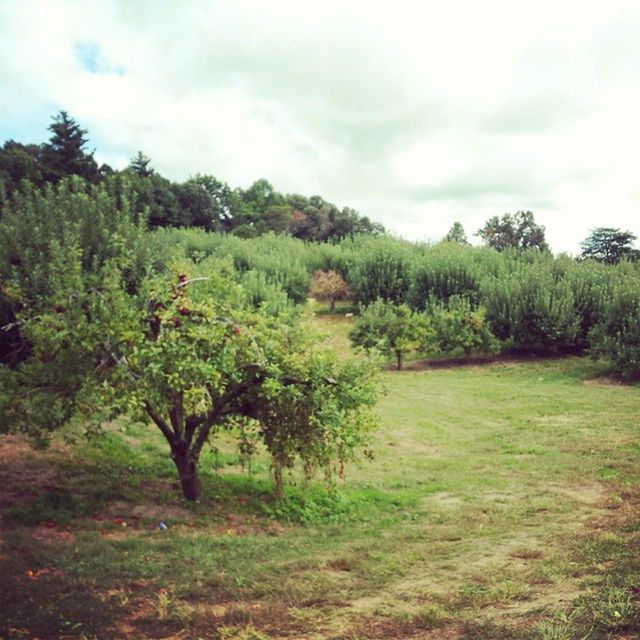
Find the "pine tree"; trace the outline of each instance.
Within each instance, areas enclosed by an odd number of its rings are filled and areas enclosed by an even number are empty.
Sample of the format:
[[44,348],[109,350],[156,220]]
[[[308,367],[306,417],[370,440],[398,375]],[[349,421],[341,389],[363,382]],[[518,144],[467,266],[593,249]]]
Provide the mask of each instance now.
[[452,242],[464,245],[468,245],[469,244],[464,228],[461,223],[456,221],[451,228],[445,237],[446,242]]
[[131,160],[129,167],[135,174],[141,177],[148,177],[155,173],[153,169],[149,167],[151,160],[148,156],[145,155],[142,151],[138,151],[137,155]]
[[86,135],[88,131],[82,128],[66,111],[62,110],[54,117],[49,129],[53,133],[48,143],[43,146],[43,161],[45,168],[45,172],[49,181],[56,182],[65,176],[77,175],[93,182],[98,181],[98,168],[92,153],[87,153],[84,149],[87,143]]

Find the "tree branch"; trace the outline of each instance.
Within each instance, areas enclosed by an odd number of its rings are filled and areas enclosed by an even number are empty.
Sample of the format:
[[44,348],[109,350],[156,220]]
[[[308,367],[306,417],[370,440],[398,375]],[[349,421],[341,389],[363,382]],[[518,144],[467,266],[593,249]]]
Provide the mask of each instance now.
[[152,419],[161,431],[169,443],[172,449],[175,445],[176,441],[175,437],[166,421],[155,411],[149,402],[145,400],[144,406],[147,413]]
[[195,442],[192,448],[193,455],[198,456],[207,439],[211,428],[221,416],[228,405],[249,389],[252,384],[257,384],[259,380],[251,383],[247,382],[240,383],[227,390],[218,400],[214,402],[214,406],[206,415],[203,421],[204,427],[200,429]]
[[[211,416],[214,409],[212,409],[206,413],[188,416],[184,421],[185,425],[185,439],[188,445],[191,443],[194,434],[198,427],[204,423]],[[243,383],[248,389],[253,384],[259,384],[264,379],[264,375],[261,371],[263,367],[257,363],[250,363],[241,368],[247,370],[255,369],[257,375],[253,382],[246,381]],[[217,404],[214,399],[215,395],[208,385],[207,389],[213,405]]]
[[176,285],[174,285],[174,289],[177,289],[185,287],[191,283],[193,282],[200,281],[205,281],[209,280],[209,278],[205,276],[201,276],[199,277],[195,277],[184,281],[179,283]]
[[181,393],[177,392],[172,395],[172,406],[169,412],[171,422],[176,438],[180,440],[183,438],[184,416],[183,401],[183,397]]

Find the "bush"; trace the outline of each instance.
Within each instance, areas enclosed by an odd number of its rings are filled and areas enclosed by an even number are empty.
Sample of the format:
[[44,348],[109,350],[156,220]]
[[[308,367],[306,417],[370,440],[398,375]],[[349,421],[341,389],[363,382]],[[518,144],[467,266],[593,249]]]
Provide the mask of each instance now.
[[354,256],[354,262],[348,277],[350,287],[353,293],[354,301],[359,304],[368,305],[379,299],[399,304],[404,303],[411,283],[412,271],[414,257],[412,244],[390,238],[377,238],[362,242]]
[[555,352],[575,346],[580,327],[580,319],[575,309],[575,301],[570,281],[553,273],[553,257],[535,252],[506,260],[501,272],[482,281],[482,303],[486,308],[488,321],[495,336],[502,340],[509,340],[515,349],[538,352]]
[[606,302],[602,320],[589,333],[590,350],[592,357],[608,359],[615,373],[626,379],[640,379],[640,285],[637,278],[631,279],[625,279],[617,283]]
[[374,303],[363,309],[355,322],[350,334],[353,344],[368,350],[376,349],[386,355],[395,355],[397,368],[400,371],[406,353],[419,349],[423,349],[433,339],[434,333],[428,317],[424,314],[414,312],[406,305],[398,305],[378,299]]
[[485,354],[498,352],[500,347],[498,341],[492,333],[486,318],[486,312],[484,308],[473,309],[469,301],[459,297],[452,297],[446,306],[438,302],[430,304],[428,312],[432,319],[433,327],[435,331],[435,342],[439,353],[449,356],[457,356],[462,355],[468,357],[475,353]]
[[454,244],[446,244],[427,249],[422,257],[418,258],[412,277],[412,281],[408,294],[409,304],[415,309],[424,310],[428,300],[435,299],[446,303],[453,296],[464,297],[474,304],[478,304],[481,272],[473,260],[474,249]]

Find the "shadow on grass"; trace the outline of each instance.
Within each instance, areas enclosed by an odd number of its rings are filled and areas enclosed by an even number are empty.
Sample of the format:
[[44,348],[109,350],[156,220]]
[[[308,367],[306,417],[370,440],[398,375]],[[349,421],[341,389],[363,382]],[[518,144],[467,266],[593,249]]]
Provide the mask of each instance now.
[[[43,452],[15,448],[16,455],[4,455],[0,439],[0,503],[2,511],[0,570],[4,583],[0,591],[0,638],[83,638],[154,637],[197,623],[200,615],[191,604],[205,598],[208,605],[256,595],[270,572],[269,562],[246,567],[246,559],[255,553],[256,536],[262,536],[261,547],[269,558],[296,557],[285,536],[279,537],[283,524],[311,525],[357,521],[384,512],[384,518],[397,518],[414,503],[400,492],[387,493],[367,484],[350,490],[346,496],[319,486],[288,488],[283,502],[274,501],[270,480],[238,474],[216,474],[212,464],[202,470],[203,499],[196,505],[183,500],[173,466],[160,441],[134,448],[128,445],[122,433],[108,433],[89,444],[55,447]],[[158,527],[160,519],[168,525],[166,532]]]
[[3,577],[3,585],[0,591],[0,637],[9,639],[28,638],[90,637],[99,634],[104,634],[118,616],[118,602],[101,593],[96,586],[86,582],[70,579],[61,568],[49,565],[47,552],[32,555],[18,545],[12,546],[11,553],[0,558],[0,571]]

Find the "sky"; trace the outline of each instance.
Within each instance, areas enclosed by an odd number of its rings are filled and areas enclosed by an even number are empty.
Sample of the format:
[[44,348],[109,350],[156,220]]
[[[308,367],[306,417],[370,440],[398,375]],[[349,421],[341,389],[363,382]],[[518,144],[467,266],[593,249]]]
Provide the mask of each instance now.
[[318,194],[340,206],[351,206],[407,239],[436,241],[444,236],[455,220],[462,223],[470,238],[490,216],[521,210],[533,210],[537,222],[544,225],[552,251],[577,254],[590,229],[601,226],[621,227],[640,235],[640,180],[637,158],[640,147],[640,3],[615,1],[457,1],[243,0],[101,0],[63,1],[1,0],[0,5],[0,143],[9,138],[22,142],[45,142],[52,115],[64,108],[87,130],[98,161],[123,169],[139,149],[151,157],[154,168],[170,179],[182,181],[196,173],[207,173],[243,189],[264,176],[282,193]]

